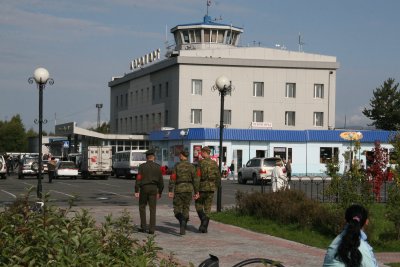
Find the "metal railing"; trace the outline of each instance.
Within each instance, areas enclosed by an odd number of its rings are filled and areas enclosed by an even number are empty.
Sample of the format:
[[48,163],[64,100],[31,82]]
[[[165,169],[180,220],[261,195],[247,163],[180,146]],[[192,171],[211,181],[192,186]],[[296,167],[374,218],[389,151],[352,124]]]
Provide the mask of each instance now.
[[[289,188],[292,190],[296,190],[304,192],[310,199],[316,200],[322,202],[330,202],[332,203],[340,201],[340,195],[328,195],[326,191],[329,187],[331,183],[331,178],[324,176],[292,176],[291,182],[288,182]],[[380,202],[386,203],[388,199],[388,191],[390,187],[393,183],[393,181],[384,181],[381,187],[380,198]],[[266,184],[261,182],[261,192],[272,192],[272,188],[271,183]],[[340,179],[346,179],[344,176]],[[375,195],[373,198],[375,199]]]

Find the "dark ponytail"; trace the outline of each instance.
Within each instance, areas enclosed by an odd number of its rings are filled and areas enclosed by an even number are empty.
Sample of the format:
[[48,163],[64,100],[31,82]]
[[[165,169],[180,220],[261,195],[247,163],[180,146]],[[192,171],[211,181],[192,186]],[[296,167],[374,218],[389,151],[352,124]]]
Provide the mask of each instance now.
[[352,205],[346,210],[345,217],[347,224],[345,231],[340,244],[337,251],[336,256],[338,259],[344,263],[346,267],[360,267],[362,259],[362,255],[358,248],[360,245],[360,232],[366,221],[368,217],[368,211],[363,207],[359,205]]

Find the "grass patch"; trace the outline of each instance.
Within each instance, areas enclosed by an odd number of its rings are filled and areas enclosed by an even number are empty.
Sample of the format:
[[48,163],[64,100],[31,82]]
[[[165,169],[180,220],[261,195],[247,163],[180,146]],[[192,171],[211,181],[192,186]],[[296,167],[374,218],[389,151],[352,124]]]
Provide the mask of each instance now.
[[370,213],[370,221],[367,229],[370,242],[376,252],[400,252],[400,240],[393,240],[395,230],[394,226],[392,222],[386,219],[386,205],[377,203],[372,205],[369,209]]
[[329,245],[332,240],[332,237],[327,237],[317,232],[305,229],[301,229],[298,225],[291,224],[285,225],[277,223],[271,220],[260,218],[256,218],[252,216],[238,214],[235,210],[231,209],[218,213],[212,213],[210,217],[214,220],[223,223],[233,225],[253,231],[270,235],[301,243],[307,245],[324,249]]
[[[322,249],[326,249],[332,241],[343,229],[345,224],[344,215],[344,210],[336,204],[332,203],[321,203],[307,199],[303,193],[289,190],[270,194],[263,194],[258,192],[248,193],[237,192],[236,197],[237,202],[236,207],[224,210],[223,212],[210,214],[213,220],[251,230],[257,232],[279,237]],[[399,252],[400,244],[400,240],[394,239],[396,230],[393,222],[388,219],[386,215],[387,204],[380,203],[376,203],[369,206],[369,224],[366,228],[369,242],[376,252]]]

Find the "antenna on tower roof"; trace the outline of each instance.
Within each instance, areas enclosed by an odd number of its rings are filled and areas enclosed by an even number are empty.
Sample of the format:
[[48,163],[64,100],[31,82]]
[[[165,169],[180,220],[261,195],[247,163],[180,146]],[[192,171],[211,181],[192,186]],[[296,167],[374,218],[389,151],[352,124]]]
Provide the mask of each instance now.
[[206,16],[210,15],[209,14],[209,8],[211,5],[211,0],[206,0],[207,7],[207,11]]
[[303,45],[306,44],[302,41],[302,37],[300,31],[299,33],[298,42],[299,48],[299,52],[304,52],[303,49]]

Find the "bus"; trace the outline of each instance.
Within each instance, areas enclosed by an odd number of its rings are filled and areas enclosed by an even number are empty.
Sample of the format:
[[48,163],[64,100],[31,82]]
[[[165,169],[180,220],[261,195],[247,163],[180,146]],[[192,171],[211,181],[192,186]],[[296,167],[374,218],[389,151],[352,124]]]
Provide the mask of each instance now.
[[113,172],[117,178],[123,176],[126,178],[133,178],[135,179],[138,172],[139,165],[146,162],[146,156],[145,154],[146,150],[130,150],[126,151],[120,151],[115,153],[113,157]]

